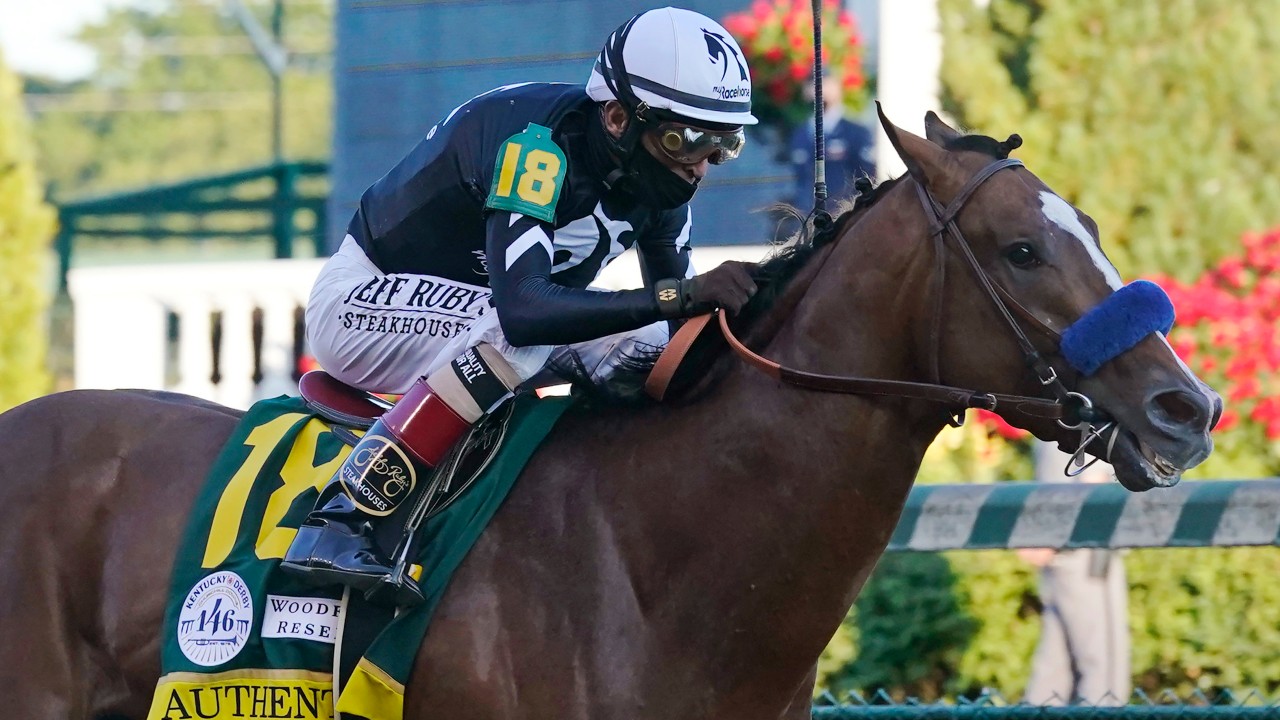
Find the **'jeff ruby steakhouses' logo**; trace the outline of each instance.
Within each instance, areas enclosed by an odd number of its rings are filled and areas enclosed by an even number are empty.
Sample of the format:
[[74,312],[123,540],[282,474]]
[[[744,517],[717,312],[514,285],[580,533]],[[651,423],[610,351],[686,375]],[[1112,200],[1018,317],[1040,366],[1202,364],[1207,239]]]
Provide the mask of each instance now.
[[393,440],[380,435],[366,434],[354,449],[350,458],[342,467],[342,481],[347,492],[358,506],[370,514],[381,516],[390,514],[412,490],[416,483],[416,472],[412,462]]

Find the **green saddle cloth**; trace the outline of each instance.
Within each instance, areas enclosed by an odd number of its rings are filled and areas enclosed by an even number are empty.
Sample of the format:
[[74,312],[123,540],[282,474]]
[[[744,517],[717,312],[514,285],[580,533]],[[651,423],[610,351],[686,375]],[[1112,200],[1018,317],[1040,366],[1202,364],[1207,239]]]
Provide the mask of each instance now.
[[[257,402],[239,424],[213,466],[197,500],[176,557],[164,622],[161,671],[147,720],[306,718],[334,718],[335,657],[346,619],[347,600],[341,587],[314,588],[278,571],[279,562],[320,491],[351,450],[300,398],[288,396]],[[423,572],[418,581],[427,601],[395,616],[370,644],[343,687],[335,708],[340,714],[382,720],[402,718],[404,690],[419,645],[451,577],[507,495],[520,471],[572,400],[564,397],[541,399],[529,394],[516,397],[502,449],[466,493],[424,524],[422,548],[415,561]]]

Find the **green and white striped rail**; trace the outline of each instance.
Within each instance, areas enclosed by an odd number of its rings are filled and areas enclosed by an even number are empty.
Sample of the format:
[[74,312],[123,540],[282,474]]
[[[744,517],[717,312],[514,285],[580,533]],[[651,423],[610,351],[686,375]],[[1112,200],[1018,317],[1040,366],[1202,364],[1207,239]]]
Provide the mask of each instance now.
[[1104,702],[1094,704],[1078,700],[1072,703],[1041,706],[1009,702],[998,691],[984,690],[979,696],[952,701],[921,702],[913,697],[897,702],[887,692],[879,691],[869,697],[855,692],[848,695],[842,702],[827,692],[813,702],[811,720],[1151,720],[1166,718],[1210,720],[1276,720],[1280,715],[1280,700],[1273,700],[1257,690],[1234,692],[1225,689],[1208,693],[1199,690],[1181,696],[1170,689],[1148,694],[1139,688],[1123,703],[1109,693]]
[[889,551],[927,551],[1046,547],[1062,549],[1077,548],[1188,547],[1280,545],[1280,478],[1237,481],[1185,481],[1174,487],[1133,494],[1116,483],[1092,484],[1018,482],[975,485],[918,485],[912,489],[901,519],[889,543]]

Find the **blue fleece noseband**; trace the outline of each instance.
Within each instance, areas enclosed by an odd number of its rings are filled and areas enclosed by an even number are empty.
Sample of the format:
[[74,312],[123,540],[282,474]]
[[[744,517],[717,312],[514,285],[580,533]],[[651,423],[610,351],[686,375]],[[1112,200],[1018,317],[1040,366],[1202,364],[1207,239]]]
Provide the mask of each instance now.
[[1060,347],[1062,354],[1071,366],[1086,376],[1092,375],[1105,363],[1130,349],[1152,332],[1168,333],[1174,323],[1175,313],[1171,300],[1159,285],[1145,280],[1137,280],[1119,289],[1076,321],[1063,333]]

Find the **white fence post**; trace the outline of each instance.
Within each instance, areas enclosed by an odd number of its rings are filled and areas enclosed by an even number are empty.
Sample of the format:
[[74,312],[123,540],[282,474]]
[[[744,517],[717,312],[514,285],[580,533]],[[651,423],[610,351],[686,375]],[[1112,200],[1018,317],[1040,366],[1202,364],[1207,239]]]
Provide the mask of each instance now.
[[[174,390],[244,409],[259,398],[297,391],[293,380],[294,312],[305,304],[315,277],[323,263],[322,259],[124,266],[74,269],[67,281],[75,312],[75,386],[81,388],[140,388]],[[253,311],[262,312],[261,381],[254,383]],[[218,367],[219,381],[213,382],[213,313],[221,313],[221,338]],[[178,316],[176,347],[170,356],[169,313]]]

